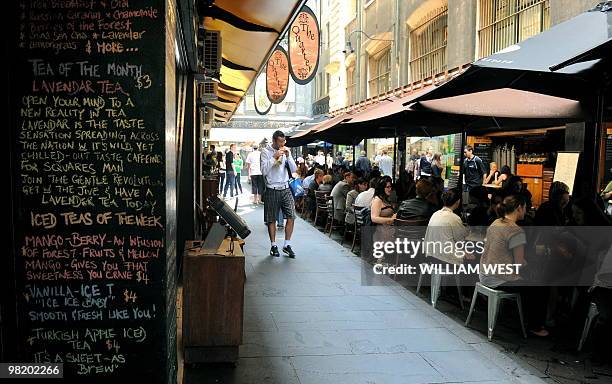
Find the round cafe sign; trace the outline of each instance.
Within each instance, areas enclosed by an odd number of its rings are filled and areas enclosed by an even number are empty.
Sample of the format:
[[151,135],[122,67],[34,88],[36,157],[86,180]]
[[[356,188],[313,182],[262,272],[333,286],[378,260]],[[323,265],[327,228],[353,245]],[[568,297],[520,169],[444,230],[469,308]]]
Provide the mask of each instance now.
[[266,69],[266,85],[267,95],[270,101],[275,104],[278,104],[282,102],[287,94],[289,81],[289,67],[287,54],[284,48],[278,45],[273,52],[268,61]]
[[307,84],[315,76],[319,61],[320,32],[318,23],[315,15],[309,7],[304,6],[301,10],[289,29],[289,40],[288,44],[290,69],[291,76],[297,84]]
[[254,104],[256,112],[261,115],[265,115],[270,111],[272,104],[269,99],[267,95],[266,86],[266,74],[262,72],[257,78],[254,87]]

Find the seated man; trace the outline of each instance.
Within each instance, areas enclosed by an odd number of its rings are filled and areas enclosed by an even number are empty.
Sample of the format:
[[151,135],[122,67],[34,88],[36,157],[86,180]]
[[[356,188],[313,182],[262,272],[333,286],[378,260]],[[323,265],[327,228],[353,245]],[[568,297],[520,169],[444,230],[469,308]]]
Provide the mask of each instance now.
[[437,209],[435,206],[428,201],[429,195],[435,192],[434,184],[429,179],[419,179],[416,185],[416,191],[417,195],[416,198],[407,200],[402,202],[397,213],[397,218],[404,220],[429,219]]
[[369,182],[369,189],[365,191],[360,193],[355,200],[354,205],[358,207],[370,207],[375,192],[375,188],[378,182],[379,178],[372,178]]
[[354,178],[353,172],[345,172],[343,176],[343,180],[339,181],[333,188],[331,194],[334,204],[334,219],[340,222],[344,222],[345,213],[346,199],[348,193],[351,189]]
[[324,175],[323,171],[317,168],[314,173],[314,177],[310,183],[307,190],[306,200],[307,208],[308,212],[311,212],[313,218],[316,208],[316,202],[315,191],[317,191],[322,183]]

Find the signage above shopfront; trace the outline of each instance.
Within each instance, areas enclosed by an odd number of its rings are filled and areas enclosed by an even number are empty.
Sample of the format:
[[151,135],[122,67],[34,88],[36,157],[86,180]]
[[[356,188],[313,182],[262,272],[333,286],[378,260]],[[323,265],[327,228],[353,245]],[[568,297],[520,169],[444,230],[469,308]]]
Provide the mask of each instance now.
[[289,65],[287,53],[283,47],[277,46],[268,60],[266,71],[266,87],[268,99],[274,104],[278,104],[282,102],[287,94],[289,83]]
[[261,115],[265,115],[270,111],[272,104],[270,100],[267,95],[266,76],[263,72],[256,79],[254,87],[253,98],[254,96],[254,104],[256,112]]
[[301,10],[289,29],[289,41],[288,45],[290,69],[291,76],[297,84],[303,85],[309,83],[315,76],[319,62],[320,50],[320,32],[318,22],[316,17],[312,10],[305,5]]

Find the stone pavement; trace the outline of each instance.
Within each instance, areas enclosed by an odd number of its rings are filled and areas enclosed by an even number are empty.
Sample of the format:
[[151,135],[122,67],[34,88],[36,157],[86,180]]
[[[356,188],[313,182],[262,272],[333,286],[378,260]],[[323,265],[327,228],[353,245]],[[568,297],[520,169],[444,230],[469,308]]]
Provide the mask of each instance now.
[[[240,348],[240,359],[237,367],[203,365],[184,368],[185,383],[274,383],[282,384],[405,383],[531,383],[553,382],[527,364],[513,359],[501,347],[487,341],[483,334],[466,328],[434,309],[423,300],[390,279],[386,286],[364,286],[361,282],[361,259],[305,221],[298,219],[292,241],[297,259],[268,257],[269,241],[263,219],[263,208],[249,205],[247,196],[241,198],[239,212],[248,223],[253,233],[245,240],[247,283],[245,290],[244,343]],[[281,246],[284,236],[282,232],[277,240]],[[475,318],[484,317],[484,312],[475,313]]]

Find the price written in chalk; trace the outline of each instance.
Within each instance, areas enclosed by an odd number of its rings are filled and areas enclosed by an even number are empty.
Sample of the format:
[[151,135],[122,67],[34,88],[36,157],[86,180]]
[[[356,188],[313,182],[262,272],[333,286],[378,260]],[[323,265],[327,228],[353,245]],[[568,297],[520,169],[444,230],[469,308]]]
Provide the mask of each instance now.
[[147,89],[151,87],[152,83],[151,79],[149,75],[141,75],[136,78],[136,85],[135,85],[137,89]]
[[130,302],[134,303],[136,302],[137,296],[135,292],[126,289],[125,291],[124,289],[124,300],[126,303]]

